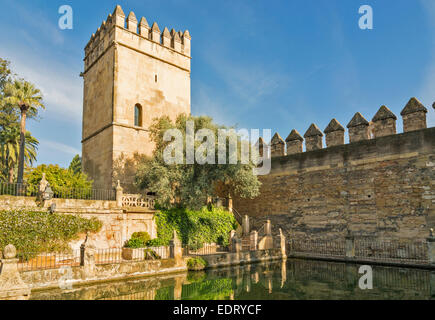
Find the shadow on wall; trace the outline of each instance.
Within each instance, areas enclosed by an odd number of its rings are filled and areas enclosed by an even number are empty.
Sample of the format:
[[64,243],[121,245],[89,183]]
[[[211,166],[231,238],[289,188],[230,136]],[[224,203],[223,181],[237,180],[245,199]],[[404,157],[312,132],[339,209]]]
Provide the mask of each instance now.
[[140,193],[141,190],[135,186],[135,178],[138,164],[143,161],[149,158],[147,156],[136,153],[130,159],[122,152],[121,156],[114,160],[113,169],[112,179],[113,183],[119,180],[124,190],[124,193],[128,193],[133,194]]

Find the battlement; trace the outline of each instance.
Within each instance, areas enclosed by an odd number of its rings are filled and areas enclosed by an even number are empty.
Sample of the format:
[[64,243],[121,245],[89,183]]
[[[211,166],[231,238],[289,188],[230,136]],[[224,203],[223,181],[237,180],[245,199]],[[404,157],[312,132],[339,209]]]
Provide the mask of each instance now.
[[[326,135],[326,144],[327,148],[343,145],[345,144],[345,129],[336,119],[332,119],[323,132],[314,124],[311,125],[303,137],[293,128],[285,143],[277,132],[270,144],[271,156],[272,158],[303,153],[303,143],[305,139],[306,152],[309,152],[323,149],[323,136]],[[383,104],[370,122],[365,119],[361,113],[357,112],[347,126],[349,135],[350,144],[379,138],[394,135],[396,135],[396,126],[397,116]],[[401,113],[403,120],[404,133],[415,131],[427,128],[426,115],[428,111],[419,100],[415,98],[411,98]]]
[[[117,5],[113,13],[108,15],[107,19],[103,21],[101,25],[98,29],[91,37],[85,48],[85,71],[91,67],[106,51],[109,48],[115,43],[120,43],[128,46],[135,50],[143,51],[146,54],[152,54],[161,60],[174,62],[174,53],[189,59],[191,58],[191,37],[188,30],[182,31],[169,30],[166,26],[162,32],[155,21],[150,28],[145,16],[138,21],[134,12],[130,12],[127,18],[120,5]],[[181,58],[179,63],[175,62],[174,64],[186,69],[190,68],[190,64],[188,65]],[[161,51],[155,48],[156,45],[160,47]],[[141,43],[143,41],[148,43],[148,45]]]

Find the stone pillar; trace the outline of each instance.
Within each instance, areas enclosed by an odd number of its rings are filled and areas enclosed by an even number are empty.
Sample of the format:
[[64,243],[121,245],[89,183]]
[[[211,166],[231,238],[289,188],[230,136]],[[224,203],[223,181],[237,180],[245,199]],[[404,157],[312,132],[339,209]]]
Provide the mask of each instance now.
[[13,245],[9,245],[4,248],[3,253],[3,259],[0,260],[1,264],[0,273],[0,300],[28,300],[30,296],[31,291],[29,287],[22,280],[18,270],[18,261],[19,261],[16,257],[17,254],[16,249]]
[[250,232],[249,217],[248,215],[245,215],[243,219],[242,224],[243,236],[248,236]]
[[233,239],[236,235],[236,231],[234,230],[232,230],[229,235],[229,251],[232,252],[232,247]]
[[370,140],[369,133],[369,123],[359,112],[354,115],[354,116],[350,122],[347,126],[349,130],[349,135],[350,143],[366,140]]
[[80,246],[81,258],[80,264],[83,268],[83,278],[85,279],[94,277],[96,273],[96,266],[95,261],[96,249],[93,243],[89,240],[89,236],[87,235],[84,243]]
[[409,101],[403,110],[402,109],[401,115],[403,119],[403,124],[404,132],[408,132],[427,128],[426,115],[428,111],[419,100],[414,97],[409,100]]
[[182,260],[182,244],[179,238],[178,237],[177,233],[174,229],[173,235],[173,239],[170,242],[170,258],[175,259],[175,261],[176,265],[180,265]]
[[382,106],[373,118],[372,121],[374,125],[374,138],[397,134],[396,133],[396,124],[397,118],[392,111],[385,106]]
[[330,147],[339,145],[343,145],[345,141],[344,135],[345,133],[345,129],[334,117],[325,129],[324,132],[326,135],[326,143],[327,147]]
[[265,224],[265,233],[267,236],[271,236],[272,234],[272,225],[270,220],[267,220]]
[[272,139],[270,144],[271,150],[271,157],[276,157],[285,156],[285,143],[284,141],[278,133],[276,133]]
[[242,251],[242,243],[241,239],[238,238],[237,235],[234,235],[235,236],[232,239],[231,253],[232,252],[238,253]]
[[345,239],[345,255],[346,259],[354,259],[355,257],[355,241],[353,236],[349,235],[347,235]]
[[294,131],[293,129],[287,138],[286,137],[287,155],[301,153],[303,152],[303,143],[304,139],[295,128]]
[[232,213],[233,211],[233,200],[231,196],[230,194],[227,200],[228,201],[227,204],[227,210]]
[[123,189],[120,184],[120,183],[119,179],[117,182],[116,193],[116,199],[117,207],[120,208],[122,207]]
[[312,124],[307,131],[304,136],[305,137],[306,149],[307,152],[322,149],[323,147],[323,134],[317,126],[318,125]]
[[258,232],[254,230],[254,231],[251,232],[250,237],[250,247],[251,251],[255,251],[258,250]]

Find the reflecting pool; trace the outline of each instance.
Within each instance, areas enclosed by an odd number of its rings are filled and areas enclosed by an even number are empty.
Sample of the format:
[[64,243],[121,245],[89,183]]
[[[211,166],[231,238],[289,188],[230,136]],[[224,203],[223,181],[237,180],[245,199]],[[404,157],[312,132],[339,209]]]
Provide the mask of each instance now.
[[203,272],[195,272],[117,282],[113,282],[90,286],[74,288],[70,290],[57,290],[43,291],[32,293],[31,300],[187,300],[297,300],[330,299],[338,300],[347,299],[369,300],[376,299],[430,299],[435,298],[435,273],[430,271],[415,269],[377,266],[373,266],[373,289],[362,290],[359,285],[362,275],[358,273],[360,265],[320,261],[298,260],[291,259],[284,262],[272,262],[216,269]]

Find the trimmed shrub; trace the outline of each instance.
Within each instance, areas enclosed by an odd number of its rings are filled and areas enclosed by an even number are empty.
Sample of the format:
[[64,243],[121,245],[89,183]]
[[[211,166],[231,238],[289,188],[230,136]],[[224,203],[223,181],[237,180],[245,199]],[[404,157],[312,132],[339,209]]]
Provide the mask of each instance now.
[[132,248],[134,249],[139,248],[143,248],[147,246],[147,242],[149,242],[151,238],[149,234],[146,232],[135,232],[137,233],[133,233],[130,240],[127,241],[125,245],[126,248]]

